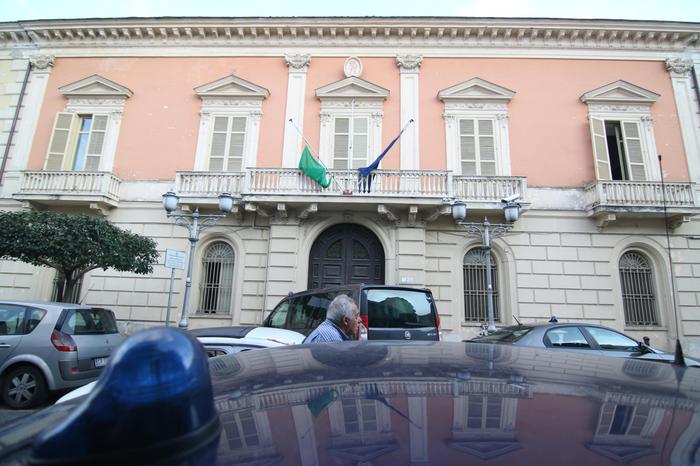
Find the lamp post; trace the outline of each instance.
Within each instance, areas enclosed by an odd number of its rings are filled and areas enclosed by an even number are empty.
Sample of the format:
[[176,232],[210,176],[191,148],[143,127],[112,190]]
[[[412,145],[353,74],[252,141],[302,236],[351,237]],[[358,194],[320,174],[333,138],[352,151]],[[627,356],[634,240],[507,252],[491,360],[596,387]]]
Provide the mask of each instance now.
[[192,270],[194,254],[200,232],[206,228],[215,225],[220,219],[225,217],[233,208],[237,200],[230,193],[223,193],[218,197],[219,201],[219,208],[222,213],[218,214],[200,214],[198,207],[193,213],[189,214],[181,212],[175,212],[179,199],[173,191],[169,191],[163,195],[163,206],[166,211],[168,218],[174,218],[176,225],[188,228],[190,247],[187,269],[184,298],[181,319],[177,327],[186,329],[188,327],[189,303],[192,281]]
[[502,200],[505,219],[509,223],[503,224],[491,224],[486,217],[482,223],[469,222],[465,222],[467,211],[466,205],[460,201],[454,202],[452,206],[452,214],[455,222],[465,228],[467,235],[481,238],[486,264],[487,300],[488,322],[487,331],[490,333],[496,331],[494,312],[494,304],[491,259],[491,240],[504,235],[512,228],[512,224],[518,219],[520,206],[521,205],[514,201],[520,197],[516,195],[506,199]]

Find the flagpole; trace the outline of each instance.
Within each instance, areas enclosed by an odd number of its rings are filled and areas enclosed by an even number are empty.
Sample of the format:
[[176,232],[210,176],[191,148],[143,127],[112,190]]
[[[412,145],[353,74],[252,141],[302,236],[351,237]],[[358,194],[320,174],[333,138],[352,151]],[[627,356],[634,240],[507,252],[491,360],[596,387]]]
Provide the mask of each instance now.
[[[310,150],[312,154],[321,165],[327,170],[329,170],[327,166],[323,162],[319,156],[317,151],[313,150],[313,146],[311,145],[298,127],[294,122],[291,117],[288,121],[290,122],[302,138],[306,145],[306,147]],[[344,189],[337,181],[334,176],[331,176],[332,180],[342,192]]]

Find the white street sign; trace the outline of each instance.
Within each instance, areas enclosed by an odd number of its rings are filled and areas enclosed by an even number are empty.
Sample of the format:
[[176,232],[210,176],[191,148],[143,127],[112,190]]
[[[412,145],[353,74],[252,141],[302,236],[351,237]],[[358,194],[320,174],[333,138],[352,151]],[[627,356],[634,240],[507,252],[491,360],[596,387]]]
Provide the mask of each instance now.
[[171,268],[176,268],[184,271],[185,265],[185,252],[176,250],[166,249],[165,260],[165,266]]

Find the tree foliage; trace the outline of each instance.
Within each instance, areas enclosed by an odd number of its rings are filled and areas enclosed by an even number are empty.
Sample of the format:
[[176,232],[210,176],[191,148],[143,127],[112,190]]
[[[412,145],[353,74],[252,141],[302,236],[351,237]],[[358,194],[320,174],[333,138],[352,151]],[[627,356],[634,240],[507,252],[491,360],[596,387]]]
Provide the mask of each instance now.
[[112,268],[117,270],[145,274],[151,273],[158,258],[155,240],[120,229],[104,219],[83,215],[71,215],[58,212],[22,211],[0,211],[0,258],[25,262],[35,265],[52,267],[62,273],[66,281],[65,289],[59,291],[59,301],[65,296],[70,296],[76,281],[88,271],[98,268]]

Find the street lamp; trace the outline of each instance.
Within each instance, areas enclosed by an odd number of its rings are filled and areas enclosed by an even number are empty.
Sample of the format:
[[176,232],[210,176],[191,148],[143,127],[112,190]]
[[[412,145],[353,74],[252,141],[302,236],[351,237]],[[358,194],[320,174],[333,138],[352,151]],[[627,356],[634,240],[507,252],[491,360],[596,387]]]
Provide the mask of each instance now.
[[517,220],[519,216],[520,204],[516,202],[520,196],[516,194],[502,200],[505,219],[509,223],[503,224],[491,224],[486,217],[482,223],[465,222],[467,211],[466,205],[460,201],[455,201],[452,205],[452,214],[455,222],[465,228],[467,235],[481,238],[486,264],[487,298],[488,322],[487,332],[491,333],[496,331],[494,312],[494,304],[491,261],[491,240],[504,235],[512,228],[512,224]]
[[200,232],[206,228],[214,225],[228,213],[232,210],[237,201],[230,193],[223,193],[218,197],[219,203],[220,214],[200,214],[198,208],[192,213],[188,214],[181,212],[176,212],[179,198],[173,191],[169,191],[163,195],[163,206],[166,211],[168,218],[174,218],[177,225],[187,228],[189,233],[190,248],[188,262],[183,305],[182,314],[178,327],[187,329],[188,325],[188,318],[189,302],[192,280],[192,270],[193,260],[196,244],[199,239]]

